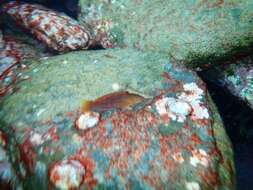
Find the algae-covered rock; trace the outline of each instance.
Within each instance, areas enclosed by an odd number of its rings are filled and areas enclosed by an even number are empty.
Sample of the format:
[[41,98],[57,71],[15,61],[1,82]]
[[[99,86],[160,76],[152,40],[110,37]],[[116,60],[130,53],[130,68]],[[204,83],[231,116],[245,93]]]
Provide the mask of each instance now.
[[11,189],[11,183],[9,182],[13,181],[14,182],[16,177],[11,164],[10,161],[10,154],[9,156],[6,150],[7,143],[8,139],[6,135],[0,130],[0,188],[3,189]]
[[206,79],[215,84],[222,87],[241,100],[245,102],[246,102],[247,105],[253,109],[253,56],[247,56],[249,57],[242,58],[219,67],[216,67],[205,72],[203,76],[205,76]]
[[89,31],[85,28],[80,26],[77,21],[71,18],[64,14],[59,13],[40,5],[33,4],[19,3],[18,1],[14,1],[9,3],[4,4],[2,8],[3,13],[9,15],[17,25],[28,31],[38,40],[45,45],[50,49],[57,52],[64,52],[72,50],[81,49],[88,49],[89,41],[91,37]]
[[95,25],[101,30],[108,30],[112,38],[116,39],[116,44],[124,46],[135,47],[139,49],[150,50],[166,53],[175,59],[185,62],[194,66],[205,67],[211,64],[215,64],[217,60],[223,60],[228,58],[232,55],[241,52],[248,51],[247,49],[252,43],[253,35],[252,31],[253,27],[252,23],[253,15],[253,2],[250,0],[210,0],[204,1],[200,0],[194,1],[172,0],[168,1],[160,0],[151,1],[147,0],[140,0],[136,1],[126,0],[109,1],[99,0],[79,0],[81,12],[78,20]]
[[[125,50],[115,50],[87,51],[75,52],[49,58],[36,63],[32,64],[25,74],[30,76],[31,80],[24,81],[18,84],[18,91],[1,99],[0,112],[1,131],[8,136],[7,151],[11,158],[11,162],[18,177],[14,179],[15,187],[23,187],[23,189],[146,189],[234,189],[234,170],[232,149],[216,109],[209,96],[204,83],[192,72],[182,67],[178,67],[162,54],[151,52],[144,52],[131,49]],[[81,103],[85,99],[89,104],[88,108],[81,110]],[[140,97],[139,101],[133,104],[133,96]],[[126,97],[122,100],[116,93],[123,93]],[[101,111],[99,107],[108,108]]]
[[[50,53],[45,52],[45,47],[38,44],[38,42],[29,37],[25,35],[19,35],[20,33],[15,33],[12,31],[5,31],[5,32],[2,38],[2,45],[1,42],[1,35],[0,38],[0,49],[0,96],[3,96],[14,91],[13,86],[21,80],[25,80],[28,78],[22,75],[22,70],[29,66],[25,63],[28,59],[30,63],[32,59],[38,59],[42,57],[50,55]],[[16,35],[18,34],[18,38]]]

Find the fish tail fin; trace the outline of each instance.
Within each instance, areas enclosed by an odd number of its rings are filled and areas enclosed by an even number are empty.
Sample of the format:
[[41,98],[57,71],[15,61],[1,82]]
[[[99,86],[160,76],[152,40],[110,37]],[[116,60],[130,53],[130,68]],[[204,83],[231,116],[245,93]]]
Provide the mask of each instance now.
[[81,109],[83,113],[85,112],[89,112],[90,111],[91,101],[87,100],[83,100],[82,103],[82,105]]

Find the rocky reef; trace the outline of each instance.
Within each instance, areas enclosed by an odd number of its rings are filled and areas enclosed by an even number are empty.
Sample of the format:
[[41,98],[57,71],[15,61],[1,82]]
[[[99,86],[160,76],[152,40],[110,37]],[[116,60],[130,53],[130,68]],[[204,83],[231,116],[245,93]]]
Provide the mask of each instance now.
[[[226,133],[228,120],[214,94],[212,84],[221,88],[247,104],[251,114],[253,95],[252,44],[253,38],[252,33],[253,5],[250,0],[240,1],[148,1],[144,0],[132,1],[83,0],[75,1],[77,8],[71,4],[69,8],[76,11],[79,20],[66,15],[68,1],[64,1],[59,9],[51,10],[53,4],[45,0],[24,2],[8,1],[1,6],[0,57],[0,171],[0,189],[177,189],[197,190],[204,189],[235,189],[236,185],[233,147]],[[232,131],[227,129],[229,136]]]
[[252,19],[253,5],[251,0],[237,1],[232,0],[224,1],[223,0],[205,1],[200,0],[194,1],[165,1],[161,0],[151,1],[143,0],[133,1],[119,0],[115,1],[99,0],[79,0],[80,9],[79,20],[101,29],[106,30],[118,45],[137,48],[143,50],[148,50],[165,53],[175,60],[185,63],[192,67],[206,68],[210,65],[218,64],[236,54],[242,54],[250,52],[253,38],[252,27]]
[[72,50],[81,49],[87,49],[91,47],[95,47],[99,44],[105,48],[107,47],[105,42],[101,43],[97,41],[92,37],[89,29],[82,26],[75,20],[62,13],[59,13],[40,5],[15,2],[11,2],[3,5],[2,8],[3,13],[9,16],[17,25],[31,33],[32,35],[46,46],[51,50],[58,52],[64,52]]
[[253,67],[252,56],[248,56],[248,57],[241,58],[236,60],[232,62],[232,61],[225,63],[219,67],[216,67],[204,72],[205,78],[206,79],[215,84],[222,87],[227,90],[232,94],[237,97],[242,101],[246,102],[250,108],[251,107],[253,110]]
[[[10,96],[5,96],[1,105],[1,121],[3,134],[7,134],[10,143],[7,149],[10,155],[18,155],[11,160],[16,169],[16,182],[26,188],[39,187],[43,189],[47,188],[46,184],[62,189],[81,188],[141,188],[145,189],[154,188],[165,188],[169,183],[171,188],[210,188],[214,186],[218,188],[233,188],[233,156],[230,143],[226,136],[219,116],[209,96],[204,83],[193,73],[168,61],[168,58],[158,53],[146,53],[131,49],[123,50],[114,49],[101,51],[71,53],[46,59],[32,65],[24,74],[29,76],[31,80],[24,81],[18,85],[20,90]],[[102,112],[81,112],[80,108],[82,99],[92,100],[116,90],[125,91],[134,91],[145,98],[129,109],[109,109]]]

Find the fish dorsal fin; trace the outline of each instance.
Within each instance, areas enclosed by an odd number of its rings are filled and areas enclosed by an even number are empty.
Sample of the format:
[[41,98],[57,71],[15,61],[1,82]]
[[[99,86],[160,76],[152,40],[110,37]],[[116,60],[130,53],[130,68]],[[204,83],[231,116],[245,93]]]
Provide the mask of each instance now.
[[90,110],[90,105],[91,105],[93,101],[85,100],[84,101],[83,99],[82,104],[81,110],[83,113],[91,111]]

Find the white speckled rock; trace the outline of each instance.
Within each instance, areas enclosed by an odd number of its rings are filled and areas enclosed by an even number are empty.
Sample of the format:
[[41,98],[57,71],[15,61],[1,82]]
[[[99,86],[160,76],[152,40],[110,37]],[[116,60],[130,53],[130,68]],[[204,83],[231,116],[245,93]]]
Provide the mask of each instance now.
[[79,25],[79,23],[75,20],[62,13],[55,12],[40,5],[25,4],[19,3],[14,1],[3,5],[3,12],[11,17],[15,21],[18,26],[20,26],[28,31],[35,37],[44,44],[50,49],[58,52],[62,52],[79,49],[86,49],[94,42],[91,39],[91,35],[88,29]]
[[[164,189],[169,188],[177,190],[184,189],[233,189],[234,185],[233,153],[217,111],[212,103],[205,85],[195,73],[182,66],[170,61],[166,55],[155,52],[144,52],[133,49],[115,49],[111,50],[73,52],[40,60],[40,64],[33,64],[23,73],[31,78],[18,84],[19,91],[3,97],[0,112],[0,120],[1,128],[8,136],[8,155],[14,155],[11,162],[22,176],[18,176],[17,186],[40,189],[121,189]],[[113,105],[122,103],[128,105],[131,100],[129,93],[121,100],[122,92],[132,92],[143,97],[140,101],[129,106],[114,107]],[[81,103],[85,100],[100,109],[84,108]]]

